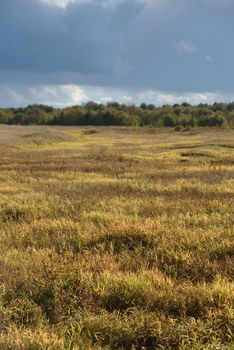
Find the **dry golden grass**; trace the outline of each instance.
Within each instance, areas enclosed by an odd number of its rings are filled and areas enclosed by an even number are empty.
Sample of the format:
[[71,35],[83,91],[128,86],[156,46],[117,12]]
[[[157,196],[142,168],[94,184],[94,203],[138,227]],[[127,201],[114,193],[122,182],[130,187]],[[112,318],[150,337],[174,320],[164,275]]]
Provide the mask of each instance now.
[[233,220],[234,168],[234,130],[201,129],[185,132],[176,132],[164,129],[43,127],[0,126],[0,350],[72,350],[148,349],[213,350],[234,348],[234,238]]

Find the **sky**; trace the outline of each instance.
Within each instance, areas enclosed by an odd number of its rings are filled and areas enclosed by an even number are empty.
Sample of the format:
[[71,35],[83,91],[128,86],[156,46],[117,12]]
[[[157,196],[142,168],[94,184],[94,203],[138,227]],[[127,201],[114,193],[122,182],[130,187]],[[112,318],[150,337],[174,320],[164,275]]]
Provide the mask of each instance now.
[[23,106],[34,103],[42,103],[60,107],[85,103],[91,100],[104,103],[114,101],[137,104],[144,102],[159,105],[187,102],[195,104],[234,100],[234,47],[233,43],[234,25],[234,0],[0,0],[0,106]]

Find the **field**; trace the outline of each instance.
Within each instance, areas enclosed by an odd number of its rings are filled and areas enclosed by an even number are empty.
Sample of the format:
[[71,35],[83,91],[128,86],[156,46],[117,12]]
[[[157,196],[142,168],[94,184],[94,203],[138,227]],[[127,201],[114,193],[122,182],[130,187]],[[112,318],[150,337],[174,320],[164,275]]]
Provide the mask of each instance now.
[[0,350],[73,350],[148,349],[213,350],[234,348],[234,200],[234,130],[200,128],[184,131],[148,128],[98,128],[19,126],[0,126]]

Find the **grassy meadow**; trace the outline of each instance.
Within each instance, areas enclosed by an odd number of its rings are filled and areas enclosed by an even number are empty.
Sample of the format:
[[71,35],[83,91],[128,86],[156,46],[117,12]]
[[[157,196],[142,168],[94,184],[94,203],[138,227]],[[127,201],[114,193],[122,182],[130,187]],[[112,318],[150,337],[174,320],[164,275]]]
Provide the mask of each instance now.
[[157,349],[204,350],[234,349],[234,152],[234,130],[201,128],[182,131],[148,128],[100,127],[0,126],[0,350],[100,350],[123,349],[130,350]]

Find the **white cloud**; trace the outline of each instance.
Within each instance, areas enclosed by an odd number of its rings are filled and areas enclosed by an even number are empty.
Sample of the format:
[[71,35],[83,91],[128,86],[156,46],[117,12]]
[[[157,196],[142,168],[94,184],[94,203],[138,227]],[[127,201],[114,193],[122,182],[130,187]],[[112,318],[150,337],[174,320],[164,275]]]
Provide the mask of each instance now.
[[28,101],[23,95],[10,88],[7,87],[5,90],[5,94],[10,100],[13,99],[16,103],[21,104],[23,103],[27,103]]
[[133,101],[133,100],[132,96],[128,96],[124,95],[125,96],[122,96],[123,101],[126,103],[134,102]]
[[192,104],[222,102],[227,102],[234,101],[234,94],[227,94],[220,92],[183,92],[185,93],[170,92],[158,90],[131,90],[89,86],[67,85],[44,85],[31,87],[24,86],[6,87],[0,84],[0,102],[4,102],[4,107],[17,107],[40,103],[57,107],[62,107],[76,105],[80,105],[88,101],[94,101],[100,103],[106,103],[114,101],[127,104],[132,103],[139,104],[143,102],[148,103],[152,103],[157,106],[168,104],[172,105],[176,103],[181,103],[186,102]]
[[[81,4],[90,4],[88,3],[98,4],[104,7],[111,7],[116,6],[121,3],[124,3],[125,0],[38,0],[50,6],[56,6],[65,9],[68,5],[72,3]],[[149,4],[153,2],[153,0],[135,0],[136,2],[145,4]]]
[[70,3],[74,1],[72,0],[39,0],[43,3],[48,4],[46,5],[57,6],[62,8],[66,8],[66,6]]
[[207,54],[203,56],[201,56],[202,61],[203,60],[204,60],[209,63],[213,62],[214,60],[212,56],[208,54]]
[[[21,91],[17,91],[16,89],[4,86],[0,86],[0,101],[5,104],[4,105],[5,107],[18,106],[26,105],[30,103],[30,102],[27,98]],[[1,103],[0,106],[2,105]]]
[[138,99],[147,103],[153,103],[156,105],[170,104],[171,105],[177,103],[181,103],[186,102],[191,104],[208,103],[213,103],[216,101],[231,101],[228,96],[223,95],[218,93],[210,92],[196,92],[180,93],[182,94],[172,92],[172,93],[151,90],[147,90],[138,94]]
[[[191,44],[184,41],[179,41],[176,46],[176,51],[177,49],[178,54],[188,55],[195,54],[199,53],[199,49],[195,46]],[[209,63],[213,62],[214,61],[213,57],[209,54],[205,53],[207,54],[201,54],[200,59]]]
[[177,43],[176,48],[178,53],[181,54],[193,54],[197,52],[197,48],[194,46],[184,41],[181,41]]
[[105,96],[107,97],[104,96],[102,97],[101,97],[99,102],[106,103],[114,101],[112,100],[114,99],[110,96]]
[[36,87],[30,88],[29,92],[32,100],[36,100],[41,103],[46,104],[57,106],[75,105],[80,104],[88,100],[88,97],[85,92],[84,89],[76,85],[58,85],[56,86],[46,86]]

